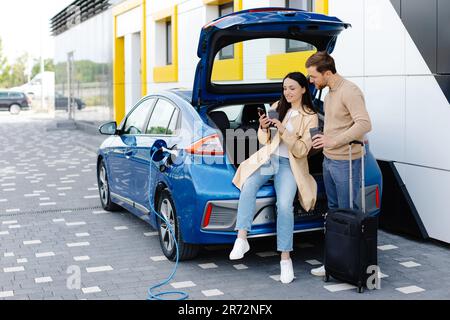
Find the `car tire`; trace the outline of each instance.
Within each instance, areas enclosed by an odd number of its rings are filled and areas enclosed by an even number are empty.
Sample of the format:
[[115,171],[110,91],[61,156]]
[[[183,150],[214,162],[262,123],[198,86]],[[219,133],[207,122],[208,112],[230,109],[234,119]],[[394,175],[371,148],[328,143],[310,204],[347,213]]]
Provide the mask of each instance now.
[[18,115],[20,113],[21,109],[20,105],[16,104],[12,104],[9,109],[10,113],[14,115]]
[[102,160],[98,168],[97,174],[97,178],[100,197],[101,204],[104,210],[109,211],[117,211],[123,209],[118,205],[116,204],[111,201],[111,197],[109,185],[108,177],[104,160]]
[[[157,212],[165,217],[169,221],[173,231],[174,231],[178,245],[179,255],[179,261],[194,259],[198,254],[200,246],[186,243],[183,241],[178,220],[175,206],[169,190],[163,190],[160,195],[157,205]],[[161,218],[157,217],[157,221],[158,233],[161,247],[164,254],[170,261],[176,261],[176,247],[169,229],[166,224]]]

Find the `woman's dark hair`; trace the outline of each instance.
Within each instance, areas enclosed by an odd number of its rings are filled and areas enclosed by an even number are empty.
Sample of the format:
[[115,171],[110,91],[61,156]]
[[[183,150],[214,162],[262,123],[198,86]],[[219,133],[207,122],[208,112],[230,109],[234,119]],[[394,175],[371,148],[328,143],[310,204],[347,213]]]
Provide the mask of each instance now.
[[[287,75],[283,80],[283,84],[284,86],[284,81],[288,78],[295,81],[299,83],[302,88],[305,88],[305,92],[302,97],[301,106],[306,113],[313,114],[317,113],[314,107],[311,96],[309,86],[309,82],[303,73],[299,72],[292,72]],[[277,111],[279,114],[279,119],[282,123],[288,111],[291,107],[291,103],[287,101],[284,95],[284,88],[282,92],[281,98],[278,103]]]

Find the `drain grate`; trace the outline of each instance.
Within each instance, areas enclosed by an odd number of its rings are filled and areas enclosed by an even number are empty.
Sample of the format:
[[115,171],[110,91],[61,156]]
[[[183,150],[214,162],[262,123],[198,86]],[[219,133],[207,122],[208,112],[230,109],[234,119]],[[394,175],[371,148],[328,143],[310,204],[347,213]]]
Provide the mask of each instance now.
[[51,210],[35,211],[19,212],[4,214],[0,214],[0,217],[10,217],[28,215],[50,214],[61,213],[69,213],[69,212],[66,211],[70,211],[70,213],[83,211],[91,210],[95,210],[104,209],[100,206],[97,206],[93,207],[87,207],[73,208],[57,209]]

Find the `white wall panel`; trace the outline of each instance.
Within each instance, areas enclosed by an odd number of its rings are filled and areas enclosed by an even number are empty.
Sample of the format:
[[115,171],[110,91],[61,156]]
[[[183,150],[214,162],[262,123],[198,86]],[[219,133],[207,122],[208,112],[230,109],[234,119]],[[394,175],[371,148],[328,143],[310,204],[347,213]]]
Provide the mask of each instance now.
[[142,27],[142,7],[137,7],[118,16],[117,19],[117,37],[121,37],[127,34],[135,33],[140,31]]
[[124,47],[125,51],[125,101],[126,113],[128,113],[135,104],[140,100],[141,96],[141,58],[141,44],[140,33],[134,33],[125,35]]
[[339,37],[333,55],[336,61],[336,65],[339,73],[344,76],[364,76],[364,1],[358,0],[333,0],[329,2],[329,15],[337,17],[343,21],[352,24],[352,28],[343,31]]
[[[180,83],[189,84],[188,88],[191,88],[194,80],[197,64],[199,60],[197,56],[197,51],[201,28],[206,24],[204,19],[205,17],[205,7],[203,6],[201,1],[192,1],[189,6],[181,5],[180,4],[178,16],[178,25],[180,26],[178,32],[179,68],[179,79]],[[189,25],[189,29],[185,27],[183,29],[181,26],[186,26]]]
[[371,119],[373,130],[369,134],[371,150],[376,158],[400,161],[405,161],[405,79],[402,75],[397,77],[369,77],[365,79],[365,95],[366,105]]
[[427,166],[450,170],[450,148],[448,147],[450,136],[450,108],[446,99],[438,84],[433,76],[412,76],[406,78],[406,152],[405,157],[408,163],[412,163]]
[[448,204],[448,199],[450,191],[450,172],[395,163],[400,175],[407,188],[410,195],[414,203],[424,225],[430,237],[436,239],[450,243],[450,208]]
[[400,18],[389,0],[365,0],[365,35],[364,40],[365,50],[365,75],[399,75],[404,74],[405,68],[404,56],[405,54],[405,28]]
[[406,74],[411,75],[431,75],[431,72],[420,52],[411,37],[407,31],[405,31],[405,70]]

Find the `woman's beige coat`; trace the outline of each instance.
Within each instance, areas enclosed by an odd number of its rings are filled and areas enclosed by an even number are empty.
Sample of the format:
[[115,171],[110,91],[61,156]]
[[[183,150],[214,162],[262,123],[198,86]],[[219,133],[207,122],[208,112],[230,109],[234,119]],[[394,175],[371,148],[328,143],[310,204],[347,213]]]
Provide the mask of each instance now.
[[[290,165],[298,187],[300,203],[305,210],[309,211],[314,208],[317,196],[317,185],[315,180],[309,172],[308,159],[308,154],[312,146],[312,142],[309,129],[314,128],[318,126],[318,116],[315,114],[312,115],[304,112],[302,108],[296,109],[300,113],[290,119],[294,129],[292,133],[287,130],[281,135],[277,132],[272,140],[270,133],[262,129],[258,130],[258,141],[265,146],[255,153],[240,165],[233,180],[233,184],[241,190],[246,180],[265,163],[269,160],[271,155],[276,151],[282,139],[288,145]],[[288,120],[286,116],[282,123],[285,127]]]

